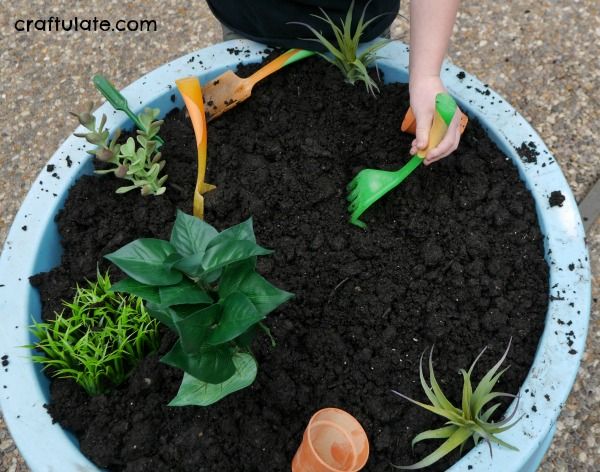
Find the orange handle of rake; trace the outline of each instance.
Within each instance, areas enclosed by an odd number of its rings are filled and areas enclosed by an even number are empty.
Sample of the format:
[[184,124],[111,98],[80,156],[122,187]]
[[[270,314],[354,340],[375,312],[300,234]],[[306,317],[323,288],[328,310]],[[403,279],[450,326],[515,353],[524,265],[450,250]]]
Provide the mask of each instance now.
[[[413,112],[411,107],[409,107],[401,125],[401,131],[411,134],[416,135],[416,119]],[[468,123],[468,118],[465,114],[461,112],[461,120],[459,125],[460,133],[463,134],[466,127]]]
[[204,182],[206,170],[207,156],[207,128],[201,87],[200,83],[196,77],[190,77],[176,80],[177,87],[181,94],[191,119],[196,139],[198,162],[197,180],[194,195],[193,215],[202,219],[204,215],[204,203],[203,194],[215,188],[215,186]]

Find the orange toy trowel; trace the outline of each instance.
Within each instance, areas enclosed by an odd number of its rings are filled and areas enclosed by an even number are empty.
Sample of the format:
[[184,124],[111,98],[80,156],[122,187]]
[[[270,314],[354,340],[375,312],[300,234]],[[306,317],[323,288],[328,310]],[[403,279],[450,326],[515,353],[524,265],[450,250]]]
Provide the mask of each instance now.
[[176,80],[176,85],[181,94],[192,122],[196,140],[198,161],[197,180],[194,193],[193,208],[193,215],[201,219],[204,219],[204,194],[216,188],[215,186],[204,182],[206,170],[207,156],[207,128],[201,87],[200,83],[196,77],[190,77]]
[[233,71],[229,70],[204,85],[204,92],[206,107],[208,122],[249,98],[255,84],[271,74],[290,64],[315,54],[314,52],[300,49],[291,49],[265,65],[250,76],[246,78],[242,78],[235,74]]

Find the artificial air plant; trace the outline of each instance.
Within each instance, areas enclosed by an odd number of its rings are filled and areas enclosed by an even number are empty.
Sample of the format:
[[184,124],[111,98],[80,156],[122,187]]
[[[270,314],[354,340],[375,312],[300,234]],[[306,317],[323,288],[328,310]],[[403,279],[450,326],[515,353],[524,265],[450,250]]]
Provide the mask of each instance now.
[[269,313],[291,298],[292,294],[276,288],[256,272],[256,257],[272,253],[256,243],[251,219],[220,232],[204,221],[179,211],[169,241],[148,238],[135,240],[106,257],[129,276],[113,286],[113,290],[126,292],[144,298],[149,313],[177,334],[179,339],[160,361],[185,371],[178,395],[170,402],[171,406],[195,405],[208,406],[233,392],[253,384],[257,372],[257,365],[251,350],[252,339],[258,329],[269,332],[262,322]]
[[399,469],[413,470],[429,466],[441,459],[460,445],[461,452],[470,437],[476,446],[483,439],[488,445],[492,454],[491,444],[495,443],[513,450],[519,450],[496,436],[496,435],[513,427],[521,418],[511,423],[518,407],[518,403],[511,415],[498,422],[493,422],[489,420],[502,403],[495,403],[490,406],[486,406],[492,401],[501,397],[508,397],[515,398],[515,395],[491,391],[508,367],[499,371],[501,365],[507,356],[510,346],[510,340],[508,346],[501,359],[484,375],[474,391],[471,380],[474,367],[486,349],[485,347],[476,358],[468,371],[460,370],[463,380],[462,399],[461,408],[456,407],[450,402],[442,391],[434,375],[432,357],[433,347],[429,356],[429,377],[430,385],[428,385],[423,372],[423,354],[420,360],[420,382],[430,404],[421,403],[398,392],[393,390],[395,394],[447,420],[446,425],[440,428],[423,432],[417,435],[412,441],[412,446],[423,440],[438,439],[446,439],[437,449],[420,461],[410,466],[393,466]]
[[289,24],[296,24],[304,26],[310,30],[316,38],[308,39],[321,43],[331,55],[318,54],[337,67],[343,74],[347,82],[353,84],[358,81],[364,83],[368,92],[374,95],[379,89],[376,83],[368,73],[368,68],[374,66],[378,57],[376,52],[391,41],[385,38],[366,48],[359,55],[358,48],[365,29],[382,15],[378,15],[365,21],[366,10],[371,2],[367,2],[353,32],[352,25],[354,5],[354,1],[352,1],[346,15],[345,20],[340,21],[341,27],[337,25],[331,17],[320,7],[323,16],[311,15],[327,24],[333,32],[337,46],[328,40],[324,35],[309,24],[298,22],[293,22]]

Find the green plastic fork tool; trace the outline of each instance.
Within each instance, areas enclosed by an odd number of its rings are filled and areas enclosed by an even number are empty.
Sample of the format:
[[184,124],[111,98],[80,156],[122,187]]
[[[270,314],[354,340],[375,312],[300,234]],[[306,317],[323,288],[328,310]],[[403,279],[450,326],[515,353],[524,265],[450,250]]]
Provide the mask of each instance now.
[[419,151],[398,171],[387,171],[372,169],[362,169],[347,186],[349,193],[347,199],[350,203],[348,210],[351,214],[350,223],[366,229],[366,224],[359,220],[360,216],[374,203],[398,185],[422,163],[428,151],[436,147],[443,138],[458,108],[454,99],[448,93],[439,93],[436,97],[436,109],[429,137],[429,142],[427,148]]
[[[115,109],[122,111],[132,120],[139,129],[145,132],[148,131],[138,117],[129,107],[125,98],[114,86],[108,79],[101,75],[95,75],[93,78],[93,82],[96,88]],[[164,141],[160,136],[156,135],[153,139],[162,145]]]

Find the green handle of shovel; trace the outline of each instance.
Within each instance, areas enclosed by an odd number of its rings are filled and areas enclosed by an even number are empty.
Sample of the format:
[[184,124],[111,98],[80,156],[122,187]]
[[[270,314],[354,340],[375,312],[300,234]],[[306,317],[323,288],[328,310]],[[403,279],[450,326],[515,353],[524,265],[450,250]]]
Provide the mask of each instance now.
[[[93,78],[93,82],[96,88],[113,107],[117,110],[123,111],[135,124],[139,129],[145,132],[148,131],[137,116],[129,107],[125,98],[114,86],[108,79],[101,75],[95,75]],[[164,144],[164,140],[157,135],[153,139],[162,144]]]
[[300,60],[311,56],[317,53],[313,52],[315,51],[303,50],[299,50],[299,51],[287,60],[284,64],[284,66],[286,66]]

